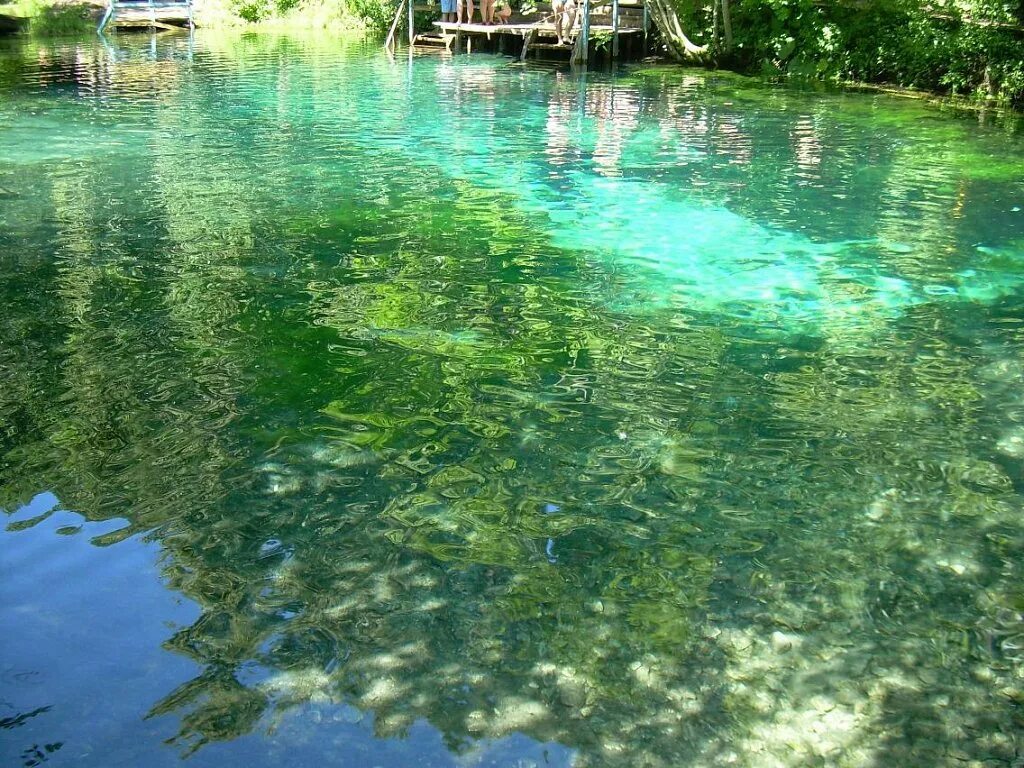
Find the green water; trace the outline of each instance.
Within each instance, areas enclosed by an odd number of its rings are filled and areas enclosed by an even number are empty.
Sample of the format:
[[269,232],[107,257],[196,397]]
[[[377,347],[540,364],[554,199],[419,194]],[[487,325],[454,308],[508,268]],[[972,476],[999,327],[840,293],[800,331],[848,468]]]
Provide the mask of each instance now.
[[980,119],[889,96],[808,92],[695,71],[633,69],[585,76],[486,56],[387,58],[375,47],[329,38],[200,36],[5,44],[0,51],[0,394],[0,763],[5,765],[674,766],[1011,766],[1024,751],[1024,135],[1014,119]]

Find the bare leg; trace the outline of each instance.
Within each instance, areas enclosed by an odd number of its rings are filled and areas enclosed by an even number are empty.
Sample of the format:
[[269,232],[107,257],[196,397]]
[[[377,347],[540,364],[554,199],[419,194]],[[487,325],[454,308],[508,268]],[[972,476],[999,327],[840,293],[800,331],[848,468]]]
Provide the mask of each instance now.
[[475,8],[473,0],[466,0],[467,8],[467,23],[473,24],[473,17]]
[[494,20],[494,0],[481,0],[481,14],[484,24],[493,24]]
[[566,18],[565,31],[565,36],[568,37],[572,35],[577,14],[576,3],[571,1],[565,4],[565,14]]
[[554,22],[557,39],[559,45],[564,44],[563,31],[563,3],[555,2],[552,7],[554,18]]

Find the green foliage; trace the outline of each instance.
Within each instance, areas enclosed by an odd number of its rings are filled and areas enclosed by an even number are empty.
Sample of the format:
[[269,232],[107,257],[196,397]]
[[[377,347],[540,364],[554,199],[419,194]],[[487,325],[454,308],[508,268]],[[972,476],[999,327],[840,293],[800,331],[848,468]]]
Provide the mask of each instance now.
[[590,39],[591,43],[596,51],[605,52],[610,51],[613,37],[610,30],[594,30],[591,34]]
[[21,0],[4,8],[15,15],[28,19],[30,33],[49,37],[80,34],[94,29],[101,11],[99,7],[88,3],[76,2],[72,0],[65,2],[54,2],[50,0]]
[[230,0],[226,14],[216,20],[218,24],[235,19],[250,23],[281,22],[291,22],[309,27],[340,26],[356,26],[376,30],[385,29],[393,17],[396,4],[391,0]]
[[825,4],[814,0],[739,0],[730,9],[735,44],[727,51],[721,37],[715,38],[711,18],[696,17],[686,3],[676,2],[681,18],[698,37],[718,40],[719,62],[748,71],[838,81],[860,81],[923,89],[1018,105],[1024,104],[1024,15],[1019,4],[972,0],[955,3],[926,4],[917,0],[870,0],[864,3],[845,2]]
[[396,4],[387,0],[349,0],[348,5],[351,12],[362,19],[371,29],[386,29],[394,14]]

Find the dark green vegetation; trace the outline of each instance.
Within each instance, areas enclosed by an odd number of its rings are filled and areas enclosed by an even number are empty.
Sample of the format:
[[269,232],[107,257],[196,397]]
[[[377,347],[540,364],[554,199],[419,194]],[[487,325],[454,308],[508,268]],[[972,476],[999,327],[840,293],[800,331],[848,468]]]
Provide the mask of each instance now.
[[702,42],[711,42],[710,55],[724,66],[763,72],[829,80],[884,83],[1024,105],[1024,4],[1016,0],[941,0],[937,3],[918,0],[844,0],[826,3],[815,0],[737,0],[731,10],[733,45],[728,47],[720,26],[718,37],[714,36],[711,11],[689,5],[686,0],[673,0]]
[[391,0],[214,0],[200,6],[201,19],[213,16],[221,21],[235,17],[249,23],[282,22],[299,27],[330,27],[335,26],[364,27],[379,34],[385,31],[395,15],[397,4]]
[[[302,739],[323,751],[319,764],[371,764],[329,741],[347,706],[372,713],[378,735],[400,737],[427,720],[470,765],[474,740],[519,732],[576,749],[576,766],[1006,765],[1021,753],[1024,574],[1021,470],[1024,448],[1024,150],[1016,124],[983,125],[882,96],[812,94],[699,72],[662,70],[575,79],[479,57],[392,62],[372,47],[266,36],[200,37],[197,43],[118,39],[117,46],[25,44],[0,55],[0,488],[0,505],[28,528],[21,506],[45,490],[106,531],[95,539],[115,572],[133,535],[159,545],[165,585],[200,607],[196,620],[168,631],[165,660],[190,659],[200,671],[120,726],[121,742],[63,746],[84,765],[128,764],[145,714],[148,739],[220,765],[245,764],[246,733],[273,742],[277,723],[301,711]],[[22,723],[5,741],[16,756],[46,722],[68,728],[76,713],[66,681],[51,679],[53,709]],[[67,649],[91,692],[110,681],[153,675]],[[37,600],[69,587],[41,579]]]
[[17,0],[9,3],[0,2],[0,17],[18,21],[18,24],[0,25],[0,34],[28,31],[33,34],[44,36],[61,36],[78,35],[94,31],[102,14],[104,5],[101,0],[56,0]]

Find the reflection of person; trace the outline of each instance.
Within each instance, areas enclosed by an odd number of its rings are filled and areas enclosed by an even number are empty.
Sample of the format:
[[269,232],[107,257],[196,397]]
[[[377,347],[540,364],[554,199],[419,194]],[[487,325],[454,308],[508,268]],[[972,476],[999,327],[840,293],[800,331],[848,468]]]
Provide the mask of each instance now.
[[575,23],[576,15],[576,5],[575,0],[553,0],[552,7],[554,18],[555,31],[557,36],[559,45],[563,45],[567,42],[566,37],[571,34]]
[[440,0],[442,19],[441,17],[442,22],[447,22],[451,23],[456,21],[456,8],[457,0]]

